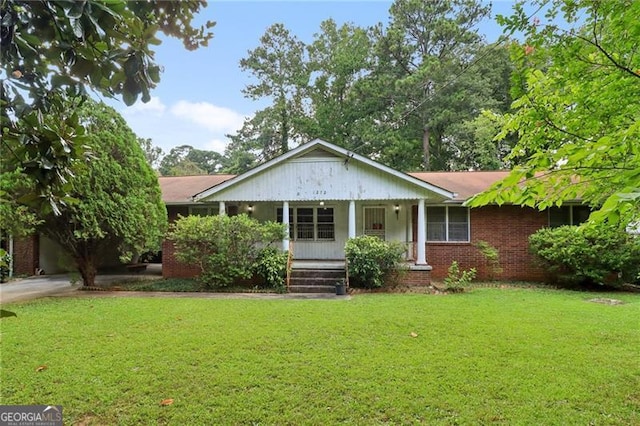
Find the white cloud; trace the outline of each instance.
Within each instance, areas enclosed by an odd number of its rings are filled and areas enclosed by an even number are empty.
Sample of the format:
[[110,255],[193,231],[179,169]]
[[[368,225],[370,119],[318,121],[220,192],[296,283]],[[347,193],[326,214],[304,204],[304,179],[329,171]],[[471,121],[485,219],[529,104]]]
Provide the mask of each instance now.
[[138,101],[133,105],[122,110],[123,114],[127,115],[132,114],[147,114],[149,113],[160,116],[166,111],[166,107],[161,101],[158,97],[151,97],[150,101],[146,103],[141,102],[143,101]]
[[171,107],[170,112],[177,117],[189,120],[215,133],[233,133],[241,128],[245,118],[244,116],[228,108],[218,106],[205,102],[192,102],[181,100]]
[[217,106],[207,102],[194,102],[182,100],[172,104],[166,105],[157,97],[152,97],[151,101],[145,104],[138,102],[132,106],[119,110],[138,137],[151,138],[154,145],[162,148],[166,154],[174,147],[186,144],[198,149],[215,151],[223,154],[226,146],[229,142],[225,135],[234,133],[241,128],[244,121],[243,115],[229,108]]

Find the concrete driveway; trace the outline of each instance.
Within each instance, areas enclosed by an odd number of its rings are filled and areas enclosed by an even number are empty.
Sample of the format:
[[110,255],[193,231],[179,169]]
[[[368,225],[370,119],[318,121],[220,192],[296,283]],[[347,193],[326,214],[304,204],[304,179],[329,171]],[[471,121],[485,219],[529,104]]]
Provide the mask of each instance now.
[[[67,295],[76,292],[81,285],[81,281],[72,284],[70,275],[66,274],[57,275],[37,276],[22,279],[18,279],[5,283],[0,284],[0,302],[2,304],[36,299],[41,297]],[[118,281],[123,281],[129,279],[139,279],[144,275],[98,275],[96,278],[97,285]]]

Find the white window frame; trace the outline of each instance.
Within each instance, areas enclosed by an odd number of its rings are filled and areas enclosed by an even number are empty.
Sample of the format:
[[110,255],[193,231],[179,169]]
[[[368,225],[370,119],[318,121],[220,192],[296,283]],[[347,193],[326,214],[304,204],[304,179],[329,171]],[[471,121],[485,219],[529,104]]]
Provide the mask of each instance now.
[[[470,208],[461,206],[437,205],[429,205],[425,207],[425,239],[427,243],[469,243],[471,238],[470,215]],[[466,210],[467,238],[466,240],[450,240],[449,231],[450,224],[449,219],[449,208],[457,208]],[[432,240],[428,239],[428,213],[430,208],[445,208],[445,240]]]
[[[329,205],[322,206],[310,205],[299,205],[301,206],[289,207],[290,211],[289,220],[290,218],[290,240],[302,242],[326,242],[335,241],[336,229],[335,217],[336,211],[336,207]],[[313,239],[298,239],[298,227],[297,214],[298,208],[305,209],[313,209],[313,222],[304,222],[304,224],[313,224]],[[318,211],[322,209],[332,209],[333,213],[333,222],[318,222]],[[318,225],[333,225],[333,238],[319,238]],[[282,207],[276,207],[275,216],[278,221],[278,210],[282,210]]]
[[[363,206],[362,215],[362,235],[374,236],[379,238],[385,242],[386,237],[387,219],[387,210],[386,206]],[[367,210],[383,210],[383,219],[382,228],[378,229],[372,228],[367,228],[366,220],[367,214],[366,215]]]

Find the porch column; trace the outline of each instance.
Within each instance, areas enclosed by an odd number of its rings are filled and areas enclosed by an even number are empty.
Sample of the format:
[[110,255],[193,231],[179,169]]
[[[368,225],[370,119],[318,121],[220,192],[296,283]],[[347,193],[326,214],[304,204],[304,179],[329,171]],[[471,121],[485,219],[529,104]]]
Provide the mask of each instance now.
[[283,251],[288,252],[289,250],[289,245],[290,237],[289,233],[290,225],[289,227],[290,222],[289,211],[289,201],[284,201],[283,203],[282,222],[285,226],[285,234],[284,238],[282,242]]
[[417,248],[416,265],[423,265],[427,264],[426,259],[426,246],[425,248],[426,240],[425,211],[425,200],[423,199],[418,200],[417,229]]
[[219,215],[224,215],[226,214],[226,210],[225,203],[224,201],[220,201],[219,204]]
[[356,234],[356,214],[355,203],[354,199],[349,201],[348,214],[348,239],[355,238]]

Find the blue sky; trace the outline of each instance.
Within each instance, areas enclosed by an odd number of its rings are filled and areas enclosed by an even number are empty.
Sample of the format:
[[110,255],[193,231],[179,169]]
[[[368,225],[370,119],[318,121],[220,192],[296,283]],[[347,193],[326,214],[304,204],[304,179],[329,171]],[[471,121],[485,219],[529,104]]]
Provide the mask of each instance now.
[[[362,26],[370,26],[379,22],[388,23],[390,1],[377,0],[359,1],[309,1],[301,0],[279,1],[210,1],[208,6],[198,17],[197,22],[212,20],[218,22],[213,29],[214,36],[208,47],[189,52],[177,40],[167,39],[156,49],[156,59],[164,68],[160,84],[152,93],[152,100],[146,104],[138,103],[128,108],[122,102],[106,101],[121,113],[138,136],[152,139],[154,144],[168,153],[172,147],[185,144],[201,149],[223,152],[227,141],[224,135],[240,128],[245,117],[250,117],[258,110],[268,105],[267,101],[259,102],[244,98],[242,90],[250,80],[250,75],[239,70],[239,62],[249,51],[259,45],[259,39],[270,25],[281,22],[303,42],[310,42],[322,21],[331,18],[339,24],[350,22]],[[488,41],[495,41],[501,33],[500,26],[488,20],[480,29]],[[493,0],[493,14],[509,14],[513,1]]]

